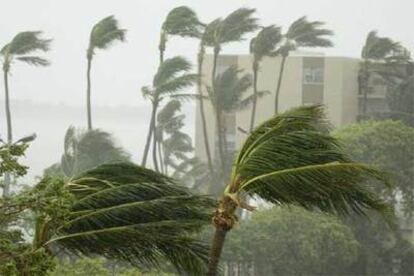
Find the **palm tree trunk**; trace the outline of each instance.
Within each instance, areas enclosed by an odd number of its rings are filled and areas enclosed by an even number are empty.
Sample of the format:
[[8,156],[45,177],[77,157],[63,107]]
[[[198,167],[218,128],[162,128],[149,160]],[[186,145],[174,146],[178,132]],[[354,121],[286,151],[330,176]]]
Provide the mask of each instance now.
[[[3,71],[5,90],[5,109],[6,113],[7,129],[7,143],[9,146],[12,142],[12,124],[11,120],[10,103],[9,95],[8,76],[8,70],[4,69]],[[4,176],[3,199],[9,197],[10,193],[10,189],[11,177],[9,172],[6,172]]]
[[161,172],[165,174],[164,164],[162,152],[163,140],[163,136],[161,132],[160,136],[161,134],[160,141],[156,144],[158,144],[158,159],[159,157],[160,168]]
[[92,130],[92,122],[91,105],[91,79],[90,75],[91,71],[91,64],[92,58],[88,58],[87,65],[87,116],[88,130]]
[[257,103],[257,91],[258,69],[258,65],[256,61],[254,61],[253,64],[253,92],[254,94],[252,106],[252,111],[250,125],[250,133],[253,131],[255,123],[255,119]]
[[[154,118],[153,125],[153,143],[152,154],[154,167],[155,171],[159,172],[158,160],[157,155],[157,150],[158,146],[156,145],[160,142],[157,141],[156,121]],[[155,114],[156,116],[156,111]]]
[[222,113],[218,110],[215,111],[216,115],[217,134],[218,142],[218,148],[220,164],[222,169],[224,169],[225,161],[225,157],[223,143],[223,134],[222,117]]
[[362,119],[365,120],[367,116],[367,112],[368,92],[368,65],[366,61],[365,61],[362,66],[362,75],[359,87],[363,96],[362,107]]
[[154,102],[152,106],[152,111],[151,116],[147,138],[144,150],[143,157],[141,164],[141,166],[146,166],[147,159],[149,151],[150,146],[151,144],[151,140],[153,135],[154,129],[154,123],[156,115],[156,105]]
[[225,229],[219,226],[216,226],[215,232],[212,243],[212,246],[210,250],[210,254],[208,266],[208,270],[207,275],[210,276],[215,276],[217,275],[218,267],[221,255],[225,240],[228,230]]
[[204,57],[204,46],[200,44],[200,49],[198,55],[198,70],[197,85],[197,89],[199,97],[200,114],[201,116],[203,133],[205,150],[209,169],[210,173],[213,173],[213,169],[211,153],[209,143],[208,136],[206,119],[205,114],[203,97],[202,88],[202,69]]
[[279,98],[281,86],[283,76],[285,65],[286,60],[287,56],[285,54],[282,58],[278,79],[276,91],[275,96],[275,100],[274,104],[275,104],[274,108],[275,114],[277,114],[279,110],[278,111],[279,103]]

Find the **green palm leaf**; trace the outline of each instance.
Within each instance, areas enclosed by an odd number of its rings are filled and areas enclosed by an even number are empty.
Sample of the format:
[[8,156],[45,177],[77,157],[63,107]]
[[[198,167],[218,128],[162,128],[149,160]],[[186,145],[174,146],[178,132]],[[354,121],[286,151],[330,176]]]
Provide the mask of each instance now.
[[181,6],[175,8],[169,12],[162,26],[162,31],[169,35],[176,35],[184,37],[186,36],[193,37],[198,37],[200,34],[200,29],[203,24],[199,21],[195,12],[190,8],[185,6]]
[[376,197],[366,185],[368,180],[375,180],[386,182],[384,174],[368,166],[353,162],[343,151],[337,140],[328,134],[328,125],[321,106],[311,106],[294,109],[283,114],[276,116],[257,127],[242,147],[236,160],[233,172],[233,183],[227,187],[228,194],[243,193],[262,198],[276,204],[296,204],[309,209],[317,208],[324,211],[340,214],[347,214],[353,211],[362,214],[368,209],[375,209],[382,212],[387,210],[386,204]]
[[277,47],[279,43],[280,43],[282,39],[281,28],[273,25],[262,28],[258,34],[251,40],[250,47],[250,52],[254,55],[254,59],[258,64],[262,59],[263,57],[268,56],[274,56],[277,52]]
[[187,189],[174,183],[172,179],[144,168],[128,163],[118,163],[99,166],[76,177],[66,184],[66,188],[74,195],[75,199],[71,208],[70,219],[58,229],[56,237],[47,243],[56,242],[68,250],[76,254],[93,255],[101,255],[111,259],[126,261],[134,265],[155,266],[160,266],[162,262],[169,261],[180,271],[199,275],[204,273],[207,253],[207,249],[205,245],[197,240],[194,235],[208,222],[214,202],[203,196],[191,195]]

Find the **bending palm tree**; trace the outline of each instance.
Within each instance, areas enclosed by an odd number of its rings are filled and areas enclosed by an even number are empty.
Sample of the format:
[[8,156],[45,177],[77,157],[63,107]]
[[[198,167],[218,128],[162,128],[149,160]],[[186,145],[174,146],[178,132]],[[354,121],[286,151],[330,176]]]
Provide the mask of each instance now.
[[369,79],[372,72],[374,70],[373,65],[375,63],[384,62],[386,58],[393,54],[393,52],[399,49],[400,45],[389,38],[383,37],[379,37],[376,31],[371,31],[367,36],[366,41],[361,53],[362,62],[358,78],[359,88],[359,94],[363,95],[362,114],[365,119],[367,112],[367,107],[369,84]]
[[[188,73],[191,68],[190,63],[181,57],[173,57],[175,58],[168,59],[161,63],[155,76],[153,82],[152,87],[143,87],[142,92],[145,98],[149,98],[152,104],[152,110],[150,124],[143,156],[142,166],[145,166],[151,142],[151,138],[154,134],[156,126],[155,121],[158,108],[163,99],[167,97],[179,99],[188,98],[189,95],[177,94],[177,92],[190,86],[196,81],[197,75]],[[158,168],[157,162],[153,163],[157,172]]]
[[260,198],[277,205],[295,204],[311,210],[315,209],[336,214],[346,215],[352,212],[364,214],[366,209],[373,209],[384,213],[389,210],[386,204],[377,197],[365,186],[363,182],[374,179],[387,183],[382,173],[366,165],[355,163],[345,154],[333,137],[329,135],[322,108],[318,106],[297,108],[274,117],[257,127],[247,139],[235,159],[230,181],[216,210],[212,220],[216,229],[211,249],[208,275],[216,275],[220,256],[227,233],[231,230],[236,222],[236,212],[239,207],[249,210],[255,209],[241,200],[244,195]]
[[239,78],[238,75],[241,71],[235,66],[230,66],[226,71],[216,76],[213,82],[213,87],[207,87],[208,95],[214,110],[216,120],[218,143],[219,155],[223,172],[229,164],[228,159],[228,154],[226,138],[226,132],[224,118],[224,114],[234,112],[235,110],[247,107],[253,100],[254,96],[252,95],[242,100],[244,93],[252,86],[251,75],[246,74]]
[[118,22],[112,15],[103,19],[96,24],[92,29],[90,36],[89,45],[87,51],[87,114],[88,130],[92,130],[92,122],[91,99],[91,66],[93,57],[96,49],[107,49],[117,40],[121,41],[125,41],[125,37],[126,29],[119,29]]
[[[181,6],[175,8],[169,12],[162,26],[161,31],[159,47],[160,65],[164,60],[164,53],[166,49],[166,45],[169,36],[174,35],[182,37],[200,37],[200,29],[202,25],[199,21],[195,12],[191,9],[185,6]],[[152,139],[153,143],[153,148],[152,155],[155,168],[159,167],[158,166],[157,155],[157,149],[161,145],[157,145],[157,141],[155,138],[156,133],[154,130]],[[145,166],[147,157],[144,150],[143,165]]]
[[[11,114],[10,107],[9,89],[8,78],[10,71],[10,67],[15,60],[20,61],[35,66],[45,66],[49,65],[49,61],[43,58],[32,54],[38,51],[48,52],[51,40],[41,38],[42,33],[38,31],[32,32],[21,32],[14,37],[11,42],[5,45],[0,52],[0,56],[2,57],[3,73],[5,89],[5,104],[7,127],[7,143],[10,144],[13,142]],[[3,194],[4,197],[8,197],[10,190],[10,174],[6,172],[4,181]]]
[[258,89],[257,84],[259,75],[260,63],[265,56],[271,57],[278,55],[277,47],[280,42],[282,38],[281,31],[280,27],[272,26],[265,27],[251,40],[250,47],[250,52],[253,56],[252,70],[253,72],[253,88],[254,96],[253,101],[251,118],[250,125],[250,132],[254,130],[256,110]]
[[274,103],[275,105],[275,114],[279,113],[278,112],[279,102],[279,97],[283,75],[285,67],[286,60],[288,56],[290,51],[295,50],[301,47],[330,47],[333,45],[331,41],[324,37],[333,35],[333,32],[330,30],[321,28],[324,24],[323,22],[315,21],[309,22],[306,17],[302,17],[297,20],[291,24],[286,34],[284,34],[284,38],[285,42],[280,47],[277,52],[282,56],[282,60],[280,65]]
[[[36,254],[43,251],[52,256],[55,250],[62,248],[76,255],[91,256],[99,255],[111,259],[127,262],[135,266],[159,267],[168,262],[175,266],[180,274],[205,275],[208,252],[207,246],[194,237],[208,222],[214,202],[203,196],[194,195],[168,177],[129,163],[120,163],[102,165],[71,179],[66,183],[58,179],[46,178],[36,185],[28,196],[29,202],[20,202],[18,208],[29,209],[36,213],[36,226],[32,249],[26,254]],[[5,216],[9,209],[4,204],[0,204],[0,214]],[[50,212],[42,206],[49,206],[50,202],[59,207]],[[35,198],[39,204],[32,204],[30,198]],[[30,271],[23,264],[23,271]]]

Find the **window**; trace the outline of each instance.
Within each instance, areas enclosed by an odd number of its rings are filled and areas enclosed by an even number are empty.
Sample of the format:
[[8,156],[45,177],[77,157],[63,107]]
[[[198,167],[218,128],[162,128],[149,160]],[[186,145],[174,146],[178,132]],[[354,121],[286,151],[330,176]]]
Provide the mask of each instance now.
[[323,82],[323,68],[319,67],[306,67],[308,68],[304,68],[303,83],[306,84],[322,84]]

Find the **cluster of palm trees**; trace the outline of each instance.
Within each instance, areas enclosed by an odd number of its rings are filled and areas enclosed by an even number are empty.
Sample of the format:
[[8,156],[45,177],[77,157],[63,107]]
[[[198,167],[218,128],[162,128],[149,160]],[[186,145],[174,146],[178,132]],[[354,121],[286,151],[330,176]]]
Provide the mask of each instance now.
[[[324,23],[302,17],[291,24],[285,34],[279,26],[260,27],[254,9],[240,8],[223,18],[218,18],[207,24],[202,23],[191,8],[183,6],[172,10],[162,24],[159,47],[159,66],[151,84],[142,88],[143,96],[151,102],[152,112],[141,167],[130,165],[105,165],[72,178],[65,186],[76,198],[70,210],[70,221],[58,228],[57,237],[49,241],[50,236],[37,236],[38,247],[45,247],[53,241],[77,253],[98,254],[128,261],[134,264],[159,264],[159,256],[165,257],[179,268],[200,273],[200,264],[208,262],[208,275],[216,275],[226,235],[236,224],[238,209],[255,210],[244,199],[248,195],[279,205],[297,204],[305,208],[346,215],[352,212],[363,214],[367,208],[385,212],[389,209],[377,196],[360,184],[373,179],[387,182],[383,174],[375,169],[352,161],[329,133],[328,123],[320,106],[300,107],[278,115],[278,101],[287,58],[290,52],[301,47],[329,47],[333,44],[328,38],[333,32],[323,28]],[[212,216],[215,232],[208,261],[202,247],[192,236],[209,217],[207,210],[211,207],[211,200],[193,195],[166,176],[169,167],[181,167],[175,161],[180,160],[186,165],[189,160],[185,154],[191,150],[191,140],[181,131],[183,116],[178,114],[183,99],[196,99],[200,106],[208,171],[217,184],[227,183]],[[8,143],[12,143],[12,132],[9,105],[8,76],[14,59],[42,67],[50,63],[40,56],[30,56],[32,52],[49,50],[50,40],[41,38],[40,32],[25,32],[19,34],[1,50],[6,92],[6,110],[8,129]],[[91,92],[91,71],[92,59],[98,49],[108,49],[115,41],[124,41],[126,31],[119,28],[117,20],[112,15],[97,23],[92,29],[87,54],[87,128],[92,131]],[[261,62],[266,56],[281,56],[281,61],[275,86],[275,116],[256,127],[255,116],[258,97],[267,92],[257,89]],[[229,43],[243,41],[247,34],[260,29],[249,45],[253,57],[252,66],[253,78],[233,66],[217,74],[218,62],[222,47]],[[251,120],[248,137],[234,159],[230,156],[226,141],[225,115],[248,106],[252,108]],[[187,37],[199,39],[197,74],[191,73],[192,64],[182,57],[165,58],[168,40],[173,36]],[[212,104],[216,120],[218,145],[218,163],[211,159],[213,155],[209,146],[205,109],[205,98]],[[67,147],[62,164],[69,177],[77,173],[77,164],[72,162],[79,144],[69,133]],[[214,52],[210,84],[204,83],[203,60],[208,47]],[[151,147],[155,172],[145,168]],[[197,83],[197,94],[181,92]],[[252,85],[253,95],[245,95]]]

